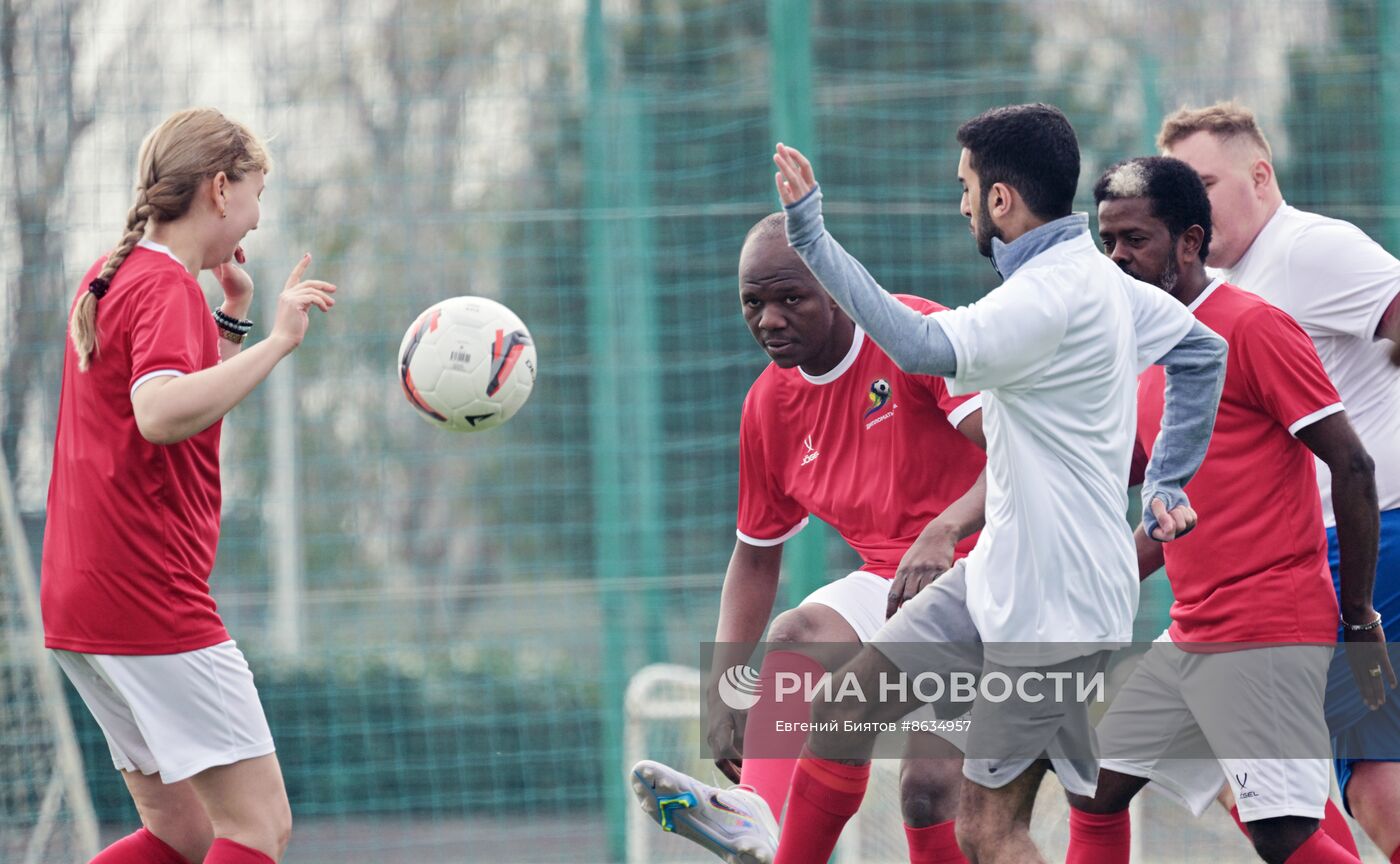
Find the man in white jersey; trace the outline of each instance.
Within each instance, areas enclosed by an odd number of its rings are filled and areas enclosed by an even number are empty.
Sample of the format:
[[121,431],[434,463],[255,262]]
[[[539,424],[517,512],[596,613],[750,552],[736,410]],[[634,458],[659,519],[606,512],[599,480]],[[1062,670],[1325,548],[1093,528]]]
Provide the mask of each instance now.
[[1080,164],[1075,132],[1058,108],[1038,104],[992,109],[958,129],[963,208],[980,252],[991,259],[1006,281],[976,304],[923,316],[887,294],[823,227],[821,196],[810,165],[795,149],[777,145],[778,189],[787,210],[789,241],[835,300],[906,371],[945,376],[954,394],[981,389],[988,450],[986,528],[970,555],[906,604],[837,677],[856,680],[862,693],[880,693],[880,700],[824,698],[814,708],[812,733],[788,795],[789,818],[805,829],[781,834],[775,864],[823,862],[864,792],[877,723],[903,717],[919,694],[888,692],[880,683],[942,670],[957,645],[977,645],[983,680],[1005,675],[1032,711],[1000,711],[992,697],[973,701],[957,839],[971,861],[1042,861],[1029,836],[1029,819],[1038,784],[1051,765],[1067,788],[1092,795],[1098,772],[1084,703],[1036,688],[1060,675],[1081,682],[1100,672],[1109,650],[1130,640],[1138,593],[1134,545],[1124,515],[1136,406],[1136,375],[1154,362],[1168,368],[1167,407],[1144,485],[1145,529],[1154,540],[1169,541],[1196,523],[1182,488],[1204,457],[1224,376],[1225,343],[1162,292],[1129,277],[1096,251],[1084,214],[1071,213]]
[[[1165,154],[1184,160],[1200,174],[1210,197],[1215,234],[1207,264],[1220,269],[1226,281],[1259,295],[1290,314],[1311,338],[1361,441],[1374,460],[1380,517],[1380,546],[1373,602],[1377,616],[1364,615],[1342,603],[1340,628],[1379,629],[1383,619],[1400,615],[1400,374],[1388,361],[1400,323],[1400,262],[1351,223],[1299,210],[1285,203],[1271,163],[1271,149],[1251,110],[1227,101],[1201,109],[1182,109],[1165,120],[1157,142]],[[1335,663],[1329,683],[1327,708],[1343,801],[1378,847],[1395,862],[1400,851],[1400,698],[1367,704],[1343,663]],[[1339,578],[1339,547],[1346,545],[1346,537],[1339,538],[1328,467],[1319,461],[1317,471],[1334,581]]]

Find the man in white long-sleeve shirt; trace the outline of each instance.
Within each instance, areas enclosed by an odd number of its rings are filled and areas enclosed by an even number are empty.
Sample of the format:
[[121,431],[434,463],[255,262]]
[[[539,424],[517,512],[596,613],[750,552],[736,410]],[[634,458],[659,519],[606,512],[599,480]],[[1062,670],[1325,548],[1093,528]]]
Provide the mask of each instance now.
[[[925,316],[901,306],[824,230],[820,194],[809,162],[793,149],[777,145],[778,190],[788,210],[789,241],[836,300],[903,369],[948,377],[951,392],[982,391],[988,446],[986,528],[970,556],[909,602],[843,671],[863,682],[928,671],[933,645],[983,643],[983,678],[999,672],[1014,681],[1100,671],[1110,649],[1129,640],[1138,596],[1135,548],[1123,516],[1135,418],[1136,375],[1154,362],[1166,367],[1169,382],[1161,431],[1144,484],[1144,523],[1150,537],[1166,542],[1193,527],[1195,519],[1182,489],[1204,457],[1224,376],[1225,342],[1158,290],[1128,277],[1098,252],[1087,230],[1087,216],[1070,212],[1079,172],[1078,144],[1069,122],[1057,108],[1038,104],[992,109],[960,127],[962,206],[981,253],[991,258],[1005,282],[974,305]],[[1036,711],[999,711],[980,700],[974,703],[958,829],[958,841],[972,860],[1040,861],[1029,834],[1029,816],[1039,782],[1050,765],[1069,790],[1092,795],[1097,773],[1084,704],[1020,694]],[[781,864],[821,860],[859,803],[869,763],[857,751],[875,738],[813,732],[789,793],[789,815],[775,861]],[[814,724],[896,719],[913,707],[904,703],[834,701],[816,705]]]
[[[925,316],[890,295],[824,230],[820,192],[807,159],[780,144],[775,155],[789,241],[829,294],[902,369],[948,378],[950,393],[982,390],[988,446],[986,528],[964,564],[957,564],[903,606],[835,678],[842,689],[851,681],[873,700],[817,699],[808,744],[791,783],[775,864],[827,861],[844,826],[863,798],[878,723],[903,718],[924,694],[888,692],[881,683],[929,672],[1004,674],[1019,685],[1062,677],[1084,681],[1100,673],[1110,649],[1129,641],[1139,585],[1132,533],[1123,518],[1134,431],[1136,375],[1154,362],[1166,367],[1168,379],[1162,425],[1144,486],[1144,526],[1152,538],[1167,542],[1196,523],[1182,488],[1204,457],[1224,376],[1225,343],[1163,292],[1128,277],[1096,250],[1084,215],[1070,213],[1079,173],[1078,140],[1063,113],[1048,105],[1026,105],[991,110],[960,127],[962,205],[981,253],[991,258],[1006,282],[976,304]],[[1002,710],[974,700],[957,827],[957,842],[974,861],[1041,861],[1028,833],[1031,805],[1044,771],[1052,764],[1066,788],[1091,796],[1098,772],[1085,703],[1060,696],[1026,686],[1017,694],[1037,710]],[[762,864],[767,853],[726,855],[731,864]],[[730,822],[763,825],[765,813],[734,812]],[[701,812],[716,805],[704,794],[694,802]]]

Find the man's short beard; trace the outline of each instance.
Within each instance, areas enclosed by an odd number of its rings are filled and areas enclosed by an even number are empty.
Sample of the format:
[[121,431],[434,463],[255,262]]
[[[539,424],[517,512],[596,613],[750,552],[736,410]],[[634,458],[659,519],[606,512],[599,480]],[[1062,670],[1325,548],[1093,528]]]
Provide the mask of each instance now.
[[1000,228],[994,224],[991,218],[988,206],[988,199],[989,189],[983,188],[979,196],[977,225],[974,233],[978,251],[983,257],[992,258],[993,251],[992,242],[993,238],[1004,240],[1004,235]]
[[[1175,254],[1169,254],[1166,264],[1160,279],[1160,288],[1173,296],[1179,280],[1179,269]],[[1172,237],[1170,247],[1175,252],[1177,237]]]

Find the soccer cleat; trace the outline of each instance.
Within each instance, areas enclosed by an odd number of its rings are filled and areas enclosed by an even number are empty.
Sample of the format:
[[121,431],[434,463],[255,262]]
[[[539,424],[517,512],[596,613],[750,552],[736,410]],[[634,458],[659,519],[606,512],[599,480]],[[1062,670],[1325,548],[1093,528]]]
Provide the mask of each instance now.
[[666,831],[675,833],[700,845],[730,864],[772,864],[778,841],[778,826],[768,806],[759,795],[742,786],[721,790],[660,763],[644,760],[633,766],[631,783],[634,794],[647,814]]

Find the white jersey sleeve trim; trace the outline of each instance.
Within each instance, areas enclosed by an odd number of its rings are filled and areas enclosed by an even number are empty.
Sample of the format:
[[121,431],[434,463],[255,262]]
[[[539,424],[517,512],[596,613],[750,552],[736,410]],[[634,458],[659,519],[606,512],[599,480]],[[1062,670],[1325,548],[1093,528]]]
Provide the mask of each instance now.
[[1313,412],[1296,421],[1288,427],[1289,434],[1295,437],[1299,431],[1328,416],[1345,410],[1343,403],[1338,402]]
[[809,523],[809,518],[805,517],[798,524],[776,539],[761,539],[752,537],[736,529],[736,536],[742,541],[749,545],[757,547],[770,547],[780,545],[800,532]]
[[972,413],[982,409],[982,396],[980,393],[955,408],[947,415],[947,419],[950,425],[955,429]]
[[132,386],[130,391],[133,396],[138,388],[148,381],[160,377],[183,377],[186,373],[180,370],[172,369],[162,369],[147,373],[139,378]]

